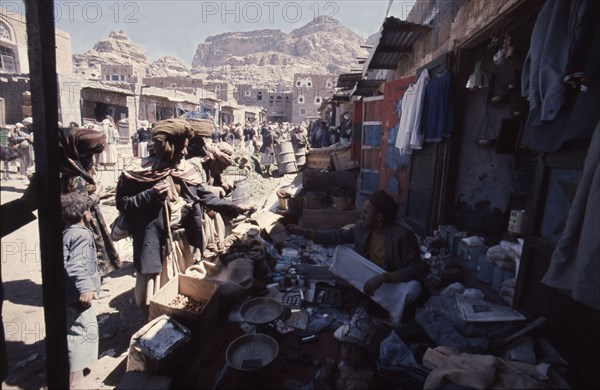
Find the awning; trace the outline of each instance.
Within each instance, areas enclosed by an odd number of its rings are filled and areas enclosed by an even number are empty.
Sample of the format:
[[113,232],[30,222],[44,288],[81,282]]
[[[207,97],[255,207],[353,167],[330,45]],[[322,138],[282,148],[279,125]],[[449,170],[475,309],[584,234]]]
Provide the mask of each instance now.
[[332,103],[348,101],[350,100],[350,95],[352,91],[353,90],[346,90],[348,91],[343,91],[337,92],[332,96],[331,101]]
[[360,73],[348,73],[344,74],[340,74],[338,77],[337,81],[336,88],[347,89],[351,89],[355,86],[357,82],[363,78],[363,75]]
[[351,96],[372,96],[372,93],[379,88],[381,84],[385,82],[385,80],[360,80],[351,92]]
[[389,17],[385,19],[376,39],[377,45],[371,52],[363,68],[363,76],[366,75],[367,71],[373,69],[395,69],[402,58],[403,54],[412,52],[414,44],[422,33],[430,31],[430,27],[418,24],[407,22],[394,17]]

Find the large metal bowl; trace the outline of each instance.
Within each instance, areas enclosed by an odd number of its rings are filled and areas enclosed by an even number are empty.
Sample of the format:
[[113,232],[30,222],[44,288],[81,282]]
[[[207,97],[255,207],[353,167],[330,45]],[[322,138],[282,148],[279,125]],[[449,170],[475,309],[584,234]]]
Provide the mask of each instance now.
[[261,325],[269,323],[280,318],[283,312],[283,305],[275,299],[263,297],[254,298],[246,302],[241,306],[240,313],[245,322],[255,325]]
[[235,369],[243,371],[252,371],[260,369],[271,363],[276,357],[279,350],[278,343],[271,337],[267,335],[257,333],[255,334],[249,334],[241,336],[231,342],[226,351],[226,361],[229,366]]

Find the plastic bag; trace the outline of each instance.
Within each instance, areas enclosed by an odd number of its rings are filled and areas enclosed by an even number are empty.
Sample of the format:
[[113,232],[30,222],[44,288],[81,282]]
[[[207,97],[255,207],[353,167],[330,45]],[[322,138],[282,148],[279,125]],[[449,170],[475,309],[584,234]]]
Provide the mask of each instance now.
[[417,367],[418,365],[410,349],[401,339],[393,329],[389,336],[382,340],[380,347],[379,357],[377,361],[377,369],[393,369],[399,367]]

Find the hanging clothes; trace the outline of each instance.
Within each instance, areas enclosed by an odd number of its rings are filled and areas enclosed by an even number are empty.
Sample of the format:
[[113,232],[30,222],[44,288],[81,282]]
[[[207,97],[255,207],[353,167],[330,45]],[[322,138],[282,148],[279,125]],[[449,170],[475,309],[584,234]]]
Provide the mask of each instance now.
[[416,84],[410,86],[405,93],[402,102],[402,110],[397,138],[396,139],[396,146],[400,151],[401,154],[411,154],[411,148],[419,149],[422,145],[423,141],[422,135],[418,133],[421,125],[422,110],[423,106],[425,89],[429,80],[429,73],[427,69],[424,69],[419,76]]
[[579,301],[600,311],[600,263],[597,258],[600,251],[600,242],[597,237],[600,230],[600,123],[599,121],[593,135],[585,162],[581,179],[567,217],[565,228],[552,256],[550,265],[542,281],[546,285],[569,292],[574,300]]
[[[547,1],[540,12],[532,37],[530,49],[522,75],[522,95],[528,97],[530,105],[530,114],[524,129],[521,143],[536,152],[553,152],[559,150],[564,143],[573,140],[582,140],[591,138],[595,125],[600,118],[600,86],[598,82],[600,78],[600,40],[594,38],[600,34],[600,27],[596,16],[600,10],[600,2],[579,0],[570,2],[570,7],[566,7],[565,2]],[[560,42],[568,34],[571,38],[568,48],[559,49],[554,40],[545,38],[545,29],[554,30],[548,24],[549,14],[554,8],[560,6],[563,13],[557,11],[556,21],[569,20],[569,33],[565,32],[556,42]],[[541,99],[552,99],[550,84],[555,85],[556,92],[563,103],[552,120],[539,120],[542,110]],[[548,56],[542,60],[538,58],[546,41],[550,46],[547,52]],[[549,55],[554,53],[555,59]]]
[[582,69],[586,61],[584,53],[588,50],[592,40],[589,35],[597,23],[594,11],[597,7],[596,1],[582,0],[567,1],[563,0],[548,0],[539,12],[532,34],[529,52],[525,61],[522,76],[522,96],[527,97],[530,105],[528,124],[535,126],[547,121],[554,120],[565,101],[565,84],[562,78],[571,76]]
[[451,73],[445,69],[430,78],[425,91],[425,97],[422,122],[424,138],[424,142],[441,142],[442,137],[448,138],[452,135],[454,117],[453,112],[453,106],[451,96]]

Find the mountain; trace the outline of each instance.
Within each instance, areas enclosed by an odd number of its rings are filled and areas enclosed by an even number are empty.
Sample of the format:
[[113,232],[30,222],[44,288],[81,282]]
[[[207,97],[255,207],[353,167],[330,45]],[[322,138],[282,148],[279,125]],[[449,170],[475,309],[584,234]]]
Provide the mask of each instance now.
[[73,59],[74,73],[79,74],[89,79],[100,79],[101,65],[132,65],[139,69],[141,73],[147,76],[156,76],[160,77],[171,76],[190,76],[190,70],[177,58],[170,56],[160,58],[152,63],[148,62],[144,49],[135,43],[122,31],[111,31],[108,37],[97,42],[92,49],[83,54],[74,54]]
[[123,31],[111,31],[108,38],[102,39],[95,44],[92,49],[83,54],[73,54],[73,61],[74,73],[82,75],[89,79],[100,79],[100,68],[102,64],[109,65],[117,64],[122,65],[133,65],[145,69],[149,66],[147,60],[145,52],[141,47],[131,41]]
[[347,72],[357,64],[356,57],[365,57],[368,52],[360,47],[364,42],[363,38],[333,18],[322,16],[313,20],[304,26],[287,33],[277,30],[269,29],[246,32],[226,33],[206,38],[205,42],[198,45],[192,64],[192,74],[205,74],[208,79],[216,79],[229,81],[266,83],[280,82],[291,85],[293,73],[339,74]]
[[120,64],[133,65],[149,76],[188,76],[199,77],[209,80],[228,81],[234,83],[270,84],[279,82],[285,85],[291,85],[294,73],[338,74],[347,72],[357,65],[356,57],[366,57],[368,52],[360,47],[366,40],[333,18],[322,16],[303,26],[288,33],[272,29],[226,33],[207,37],[204,43],[198,45],[192,63],[192,69],[188,69],[180,60],[174,57],[163,57],[149,64],[144,49],[131,41],[123,31],[112,31],[107,38],[100,40],[86,53],[73,55],[74,72],[90,79],[100,79],[100,64]]

